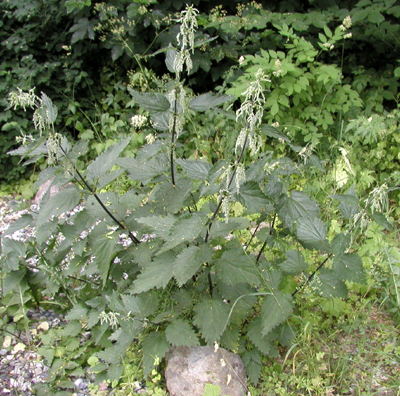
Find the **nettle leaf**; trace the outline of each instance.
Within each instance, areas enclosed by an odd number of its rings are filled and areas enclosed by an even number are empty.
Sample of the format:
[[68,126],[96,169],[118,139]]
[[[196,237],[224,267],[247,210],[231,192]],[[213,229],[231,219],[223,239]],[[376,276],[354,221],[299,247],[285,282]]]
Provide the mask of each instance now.
[[175,66],[176,64],[177,50],[171,46],[170,45],[167,51],[166,50],[166,55],[165,62],[167,69],[172,73],[176,73],[176,69]]
[[162,94],[158,93],[141,93],[130,88],[128,88],[130,93],[138,105],[145,110],[151,113],[165,112],[170,109],[170,103],[167,98],[167,97]]
[[297,231],[297,237],[300,241],[306,248],[320,250],[325,251],[329,250],[329,244],[326,238],[326,225],[318,218],[310,218],[306,217],[298,220]]
[[[97,179],[105,177],[105,173],[109,171],[116,163],[117,159],[129,143],[131,139],[130,137],[121,139],[118,143],[108,148],[105,152],[100,155],[88,166],[87,171],[87,176],[90,181],[95,182]],[[103,181],[107,183],[107,180]]]
[[203,217],[196,215],[192,215],[187,218],[180,219],[174,224],[170,230],[170,233],[159,253],[169,250],[175,247],[184,242],[192,241],[199,236],[199,234],[203,231],[205,220]]
[[92,252],[95,257],[94,262],[97,266],[101,277],[103,282],[103,288],[107,280],[110,267],[112,261],[115,255],[119,250],[119,246],[116,242],[115,238],[109,238],[104,235],[101,237],[91,241]]
[[80,200],[80,192],[74,187],[69,187],[62,190],[58,193],[45,202],[41,207],[39,213],[37,217],[37,226],[40,226],[48,222],[52,216],[58,216],[63,213],[71,210],[79,204]]
[[271,332],[265,336],[262,333],[263,327],[261,318],[257,318],[251,322],[248,329],[247,336],[250,340],[257,348],[262,354],[270,356],[276,356],[276,348],[273,342],[273,337],[271,337]]
[[271,201],[267,199],[266,195],[262,192],[258,184],[252,180],[241,185],[239,194],[241,202],[243,202],[247,209],[248,209],[249,213],[270,212],[273,208]]
[[243,362],[245,366],[247,374],[248,377],[252,384],[256,385],[258,383],[261,371],[262,363],[261,358],[261,354],[256,349],[252,349],[254,350],[246,351],[242,356]]
[[357,196],[354,194],[347,193],[349,194],[340,194],[334,195],[331,197],[339,201],[339,209],[342,215],[345,219],[351,219],[360,211],[359,202]]
[[295,275],[300,273],[306,270],[307,268],[307,264],[305,261],[303,256],[299,251],[295,250],[290,250],[286,252],[286,260],[279,265],[279,266],[282,270],[283,271],[289,274]]
[[365,281],[365,276],[362,264],[360,257],[356,254],[344,254],[334,258],[333,263],[333,270],[337,275],[340,280],[346,280],[354,282],[361,283]]
[[127,313],[130,312],[136,316],[140,318],[144,318],[149,316],[156,312],[159,306],[159,300],[158,296],[156,292],[152,291],[153,292],[143,293],[137,296],[127,295],[122,295],[121,298]]
[[8,235],[12,234],[16,231],[20,230],[28,226],[31,226],[33,222],[33,218],[32,216],[28,214],[24,214],[18,219],[9,225],[9,226],[2,234],[3,238]]
[[339,256],[345,254],[345,252],[349,247],[351,242],[351,238],[349,234],[340,233],[335,236],[331,243],[331,248],[332,252],[335,256]]
[[264,336],[266,335],[277,326],[287,320],[293,311],[293,305],[292,298],[290,294],[286,294],[276,289],[273,294],[266,297],[262,307],[261,317],[262,325],[262,333]]
[[191,160],[177,159],[176,161],[182,168],[186,173],[188,177],[195,179],[202,180],[206,180],[209,174],[211,168],[211,164],[207,162],[200,160]]
[[316,283],[323,297],[340,297],[344,298],[347,297],[347,288],[345,284],[342,280],[338,279],[336,272],[330,269],[322,268],[319,272],[317,277],[317,281]]
[[167,216],[152,216],[135,218],[137,222],[151,228],[157,235],[167,241],[171,231],[171,230],[177,219],[174,216],[171,215]]
[[255,258],[246,255],[241,247],[230,249],[224,252],[221,257],[217,262],[215,268],[217,278],[222,282],[228,285],[233,285],[241,283],[247,283],[251,285],[260,285],[260,279],[259,274],[255,262]]
[[203,245],[200,247],[194,246],[190,246],[186,248],[177,256],[175,261],[173,270],[175,279],[177,280],[179,287],[183,286],[198,270],[202,264],[210,260],[212,256],[213,251],[209,245]]
[[309,217],[318,217],[320,212],[318,207],[316,203],[308,197],[305,193],[297,191],[292,191],[291,196],[283,198],[278,214],[287,227],[291,228],[300,218]]
[[152,201],[160,210],[162,210],[167,213],[175,213],[179,212],[182,208],[186,199],[189,194],[192,187],[190,181],[186,179],[181,179],[177,181],[176,185],[172,185],[170,181],[158,184],[154,189],[148,201]]
[[142,343],[143,355],[143,361],[144,375],[147,377],[155,366],[156,361],[163,359],[170,346],[168,343],[164,332],[152,332],[145,336]]
[[127,170],[129,176],[132,180],[141,182],[146,183],[152,179],[152,178],[161,174],[165,171],[165,163],[164,158],[151,158],[147,160],[143,160],[136,158],[119,158],[116,163],[120,166]]
[[170,323],[167,327],[165,331],[166,337],[168,341],[171,345],[178,346],[199,346],[199,341],[195,332],[188,322],[181,319],[176,319]]
[[165,288],[168,283],[173,275],[173,269],[175,261],[175,255],[172,251],[168,251],[156,257],[152,262],[145,266],[141,272],[133,283],[133,291],[135,294],[144,292],[149,290],[153,288]]
[[194,306],[195,317],[194,315],[194,324],[199,328],[201,333],[207,344],[211,344],[214,342],[219,340],[224,330],[225,325],[229,312],[229,306],[221,301],[219,300],[207,298]]
[[233,99],[233,96],[223,95],[215,95],[211,93],[208,93],[197,96],[189,102],[189,108],[196,111],[202,112],[213,108],[219,106],[224,103]]

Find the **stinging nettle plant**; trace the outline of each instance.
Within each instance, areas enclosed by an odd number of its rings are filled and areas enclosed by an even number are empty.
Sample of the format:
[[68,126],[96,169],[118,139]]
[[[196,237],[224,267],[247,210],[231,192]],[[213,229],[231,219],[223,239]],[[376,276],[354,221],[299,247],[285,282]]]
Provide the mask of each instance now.
[[[86,141],[70,142],[55,130],[56,108],[45,94],[38,98],[33,91],[11,93],[11,105],[34,108],[39,138],[25,137],[22,146],[12,153],[27,158],[28,163],[47,156],[49,167],[41,173],[39,181],[49,180],[61,189],[56,195],[46,194],[39,207],[34,207],[7,230],[1,241],[1,267],[5,285],[19,285],[27,301],[39,302],[53,297],[68,309],[68,326],[77,334],[89,330],[99,363],[93,368],[100,378],[118,378],[122,369],[121,360],[129,346],[139,338],[142,346],[144,373],[148,374],[171,346],[192,346],[215,343],[242,355],[251,381],[256,383],[260,372],[262,355],[276,356],[278,345],[289,345],[293,337],[290,318],[295,309],[295,297],[301,290],[308,289],[327,297],[346,297],[346,282],[363,282],[362,261],[351,250],[351,232],[364,212],[353,193],[334,196],[348,230],[330,239],[318,204],[302,191],[289,191],[291,175],[298,173],[304,164],[301,158],[298,164],[287,158],[278,158],[265,149],[268,139],[278,138],[288,142],[288,138],[276,129],[262,123],[268,78],[260,68],[243,94],[243,100],[235,115],[225,109],[226,116],[237,120],[237,130],[225,132],[237,135],[231,158],[222,158],[212,164],[205,158],[181,157],[180,136],[185,134],[185,122],[194,112],[217,111],[219,106],[230,101],[232,97],[207,93],[193,97],[184,85],[183,75],[191,70],[191,55],[195,46],[196,10],[189,5],[179,16],[180,29],[176,48],[171,44],[166,50],[166,66],[174,76],[162,92],[141,93],[131,90],[132,97],[150,119],[147,143],[133,156],[123,156],[131,137],[124,137],[86,166],[83,160],[88,147]],[[126,174],[130,181],[128,191],[114,191],[112,183]],[[35,230],[26,242],[12,238],[15,232],[29,226]],[[5,306],[18,309],[12,296],[12,286],[3,289]],[[56,365],[57,357],[49,356],[49,364]],[[308,264],[305,257],[317,257]]]

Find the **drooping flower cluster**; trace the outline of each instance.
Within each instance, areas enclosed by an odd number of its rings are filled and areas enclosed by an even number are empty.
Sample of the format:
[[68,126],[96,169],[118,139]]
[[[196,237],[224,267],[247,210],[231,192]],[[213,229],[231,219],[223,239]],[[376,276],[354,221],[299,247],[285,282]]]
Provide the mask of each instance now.
[[191,58],[191,54],[193,54],[194,50],[194,40],[195,32],[198,26],[197,20],[198,10],[191,5],[190,6],[186,6],[185,10],[182,11],[177,21],[181,24],[180,27],[180,31],[177,36],[177,41],[179,48],[175,58],[174,65],[174,69],[178,77],[183,70],[183,66],[186,65],[187,72],[190,72],[193,66]]

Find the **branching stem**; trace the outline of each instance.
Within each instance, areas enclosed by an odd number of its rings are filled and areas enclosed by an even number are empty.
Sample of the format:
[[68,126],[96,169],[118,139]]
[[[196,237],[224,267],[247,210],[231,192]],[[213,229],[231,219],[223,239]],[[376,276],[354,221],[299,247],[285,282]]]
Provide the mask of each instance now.
[[174,105],[173,122],[171,134],[171,138],[170,157],[170,163],[171,181],[174,187],[175,185],[175,177],[174,162],[174,158],[176,142],[176,132],[177,110],[177,88],[175,88],[174,97]]

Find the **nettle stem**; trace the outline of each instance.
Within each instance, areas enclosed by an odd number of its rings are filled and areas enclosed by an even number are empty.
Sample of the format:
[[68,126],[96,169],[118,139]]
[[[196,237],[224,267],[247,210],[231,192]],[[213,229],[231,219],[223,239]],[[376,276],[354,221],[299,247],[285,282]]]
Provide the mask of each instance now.
[[170,158],[170,165],[171,181],[174,187],[175,185],[175,176],[174,161],[176,142],[176,134],[177,112],[177,88],[175,88],[174,95],[174,106],[173,119],[173,123],[171,133],[171,137]]
[[[263,252],[264,251],[267,244],[268,239],[266,239],[263,244],[258,254],[256,259],[256,263],[258,263],[260,259]],[[274,231],[275,222],[277,217],[277,214],[275,213],[270,227],[269,236],[273,236],[272,235]]]
[[106,213],[119,227],[121,229],[127,232],[129,237],[132,241],[132,242],[136,244],[140,244],[140,240],[136,238],[130,230],[120,221],[112,214],[102,201],[98,195],[86,180],[80,172],[69,158],[67,154],[60,144],[60,148],[64,155],[72,165],[74,170],[80,181],[86,188],[91,193],[102,208]]

